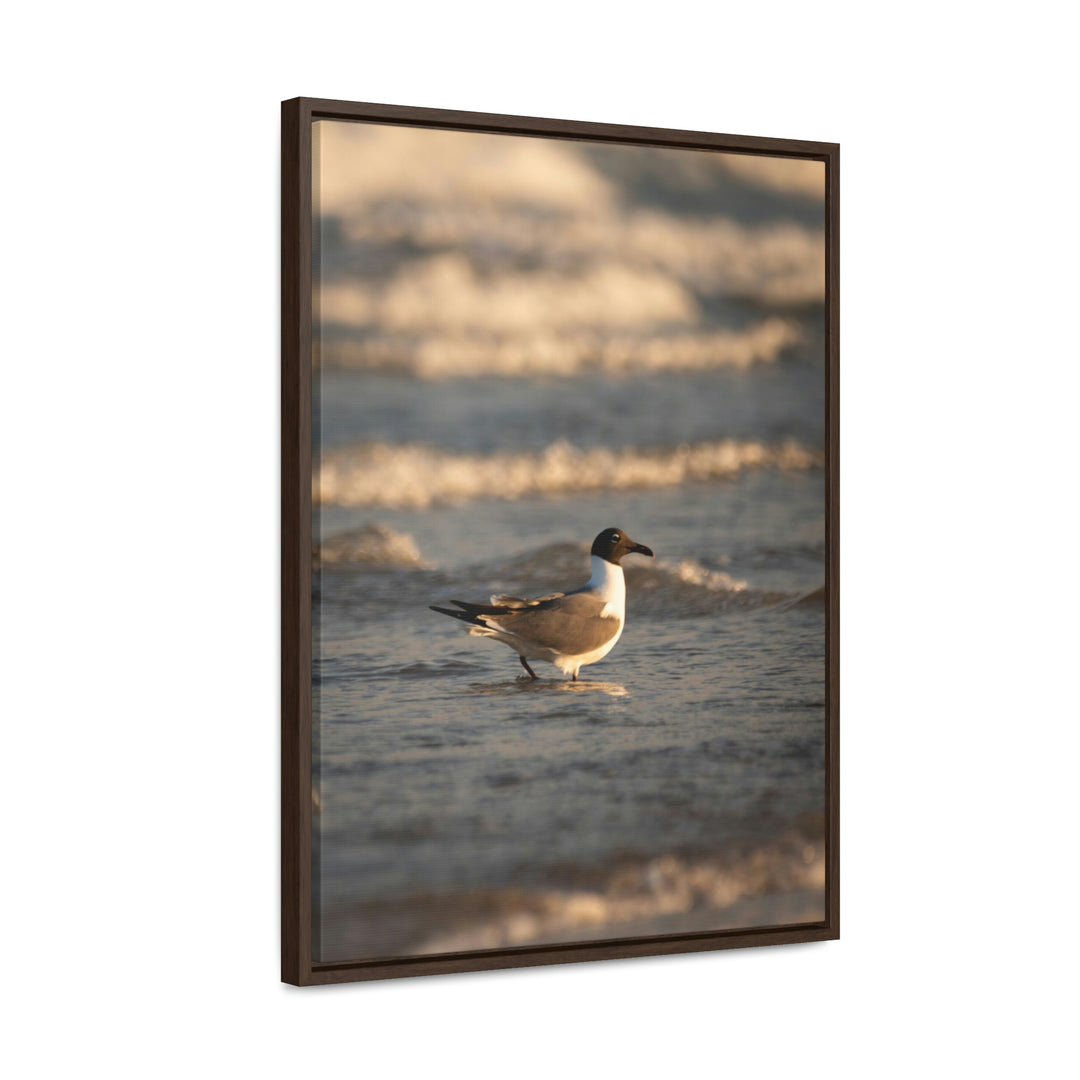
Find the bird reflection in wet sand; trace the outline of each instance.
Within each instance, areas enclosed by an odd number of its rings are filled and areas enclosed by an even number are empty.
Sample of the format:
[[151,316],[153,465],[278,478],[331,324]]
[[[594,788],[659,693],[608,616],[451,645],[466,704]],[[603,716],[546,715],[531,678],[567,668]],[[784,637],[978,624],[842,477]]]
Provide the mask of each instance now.
[[615,682],[590,680],[545,681],[536,677],[522,675],[512,682],[472,683],[469,688],[473,693],[503,696],[520,692],[577,693],[598,694],[613,698],[630,697],[630,691],[623,685]]

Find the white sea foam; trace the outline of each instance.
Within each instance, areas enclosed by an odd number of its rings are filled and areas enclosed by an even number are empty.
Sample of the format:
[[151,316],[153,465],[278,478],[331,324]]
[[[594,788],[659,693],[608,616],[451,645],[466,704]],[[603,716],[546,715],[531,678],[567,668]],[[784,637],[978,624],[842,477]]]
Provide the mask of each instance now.
[[499,452],[486,455],[455,453],[418,444],[365,443],[324,453],[313,483],[313,497],[317,503],[354,506],[425,507],[438,502],[458,502],[480,498],[512,499],[590,491],[653,488],[732,477],[746,469],[768,467],[800,472],[823,466],[823,452],[789,441],[773,445],[754,440],[726,439],[656,450],[633,448],[578,448],[562,440],[539,452],[523,453]]
[[612,187],[570,144],[544,139],[513,138],[500,135],[320,120],[315,126],[315,151],[318,177],[317,196],[322,213],[363,212],[368,206],[388,198],[413,198],[428,201],[486,205],[493,203],[561,209],[603,205],[613,197]]
[[648,268],[636,268],[609,261],[596,261],[579,273],[557,273],[549,269],[487,276],[478,274],[469,259],[459,253],[445,253],[408,262],[385,286],[368,288],[343,280],[321,286],[318,305],[322,321],[357,327],[373,326],[390,333],[440,331],[448,334],[477,329],[491,334],[585,327],[622,329],[659,324],[694,323],[698,313],[694,298],[676,279]]
[[314,561],[317,566],[398,566],[421,567],[426,565],[412,536],[379,524],[369,524],[359,528],[346,531],[324,539],[314,550]]
[[[314,315],[323,332],[316,358],[328,366],[398,371],[424,376],[574,374],[585,371],[690,370],[768,362],[798,339],[793,324],[773,318],[740,330],[719,323],[710,298],[724,297],[789,308],[820,304],[825,292],[824,230],[788,219],[780,208],[749,225],[718,212],[686,214],[685,190],[707,191],[733,169],[759,186],[807,192],[818,163],[608,147],[600,159],[569,142],[322,121],[316,125],[316,186],[322,223]],[[645,165],[649,190],[663,193],[659,200],[642,200],[634,179]]]
[[526,213],[507,213],[496,207],[394,203],[346,219],[345,233],[354,244],[383,246],[403,243],[432,253],[450,249],[465,253],[479,270],[503,273],[524,260],[578,273],[582,265],[599,261],[660,272],[702,292],[744,296],[771,303],[804,303],[821,300],[824,295],[824,232],[786,221],[750,227],[725,217],[685,218],[654,209],[618,213],[608,209],[549,218]]
[[676,562],[661,560],[654,566],[650,566],[646,569],[663,574],[675,581],[716,592],[741,592],[747,590],[748,584],[745,580],[737,579],[722,571],[711,570],[694,559],[684,558]]
[[335,340],[322,343],[321,357],[326,366],[409,375],[427,379],[471,377],[494,375],[505,377],[568,377],[592,373],[615,375],[657,372],[691,372],[718,369],[742,369],[775,361],[785,350],[799,342],[802,334],[792,322],[773,317],[741,330],[681,330],[668,333],[604,334],[588,329],[561,331],[547,327],[516,335],[490,335],[467,332],[447,334],[384,334],[357,340]]
[[787,843],[730,860],[684,859],[670,854],[616,871],[601,888],[590,890],[525,892],[514,890],[485,897],[488,917],[461,918],[458,928],[428,938],[416,952],[429,954],[517,946],[548,939],[567,939],[577,932],[586,939],[601,931],[612,937],[621,927],[646,921],[661,925],[668,919],[670,930],[703,929],[726,925],[721,913],[748,899],[775,898],[790,921],[813,921],[824,918],[825,859],[823,843],[793,836]]

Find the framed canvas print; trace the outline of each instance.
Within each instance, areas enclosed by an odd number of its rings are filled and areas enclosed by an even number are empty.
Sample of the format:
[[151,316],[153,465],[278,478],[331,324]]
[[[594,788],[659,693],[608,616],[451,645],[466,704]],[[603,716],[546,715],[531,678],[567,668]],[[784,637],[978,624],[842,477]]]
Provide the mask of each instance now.
[[300,985],[829,939],[839,937],[838,774],[838,145],[821,143],[298,98],[282,104],[282,967],[284,980]]

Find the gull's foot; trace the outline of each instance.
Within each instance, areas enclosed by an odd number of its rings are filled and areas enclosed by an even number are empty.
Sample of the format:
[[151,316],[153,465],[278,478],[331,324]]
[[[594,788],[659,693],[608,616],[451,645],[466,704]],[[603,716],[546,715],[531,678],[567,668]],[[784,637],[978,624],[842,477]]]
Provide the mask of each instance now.
[[521,664],[529,674],[533,680],[538,680],[538,677],[526,660],[524,656],[519,655],[519,659]]

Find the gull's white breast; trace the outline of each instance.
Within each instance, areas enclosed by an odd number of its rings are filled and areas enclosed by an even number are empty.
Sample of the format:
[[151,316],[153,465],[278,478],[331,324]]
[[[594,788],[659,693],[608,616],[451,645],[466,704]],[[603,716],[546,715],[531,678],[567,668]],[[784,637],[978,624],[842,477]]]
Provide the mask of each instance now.
[[619,619],[620,631],[625,618],[626,586],[622,568],[596,555],[591,555],[592,576],[584,588],[605,602],[601,613],[603,617]]

